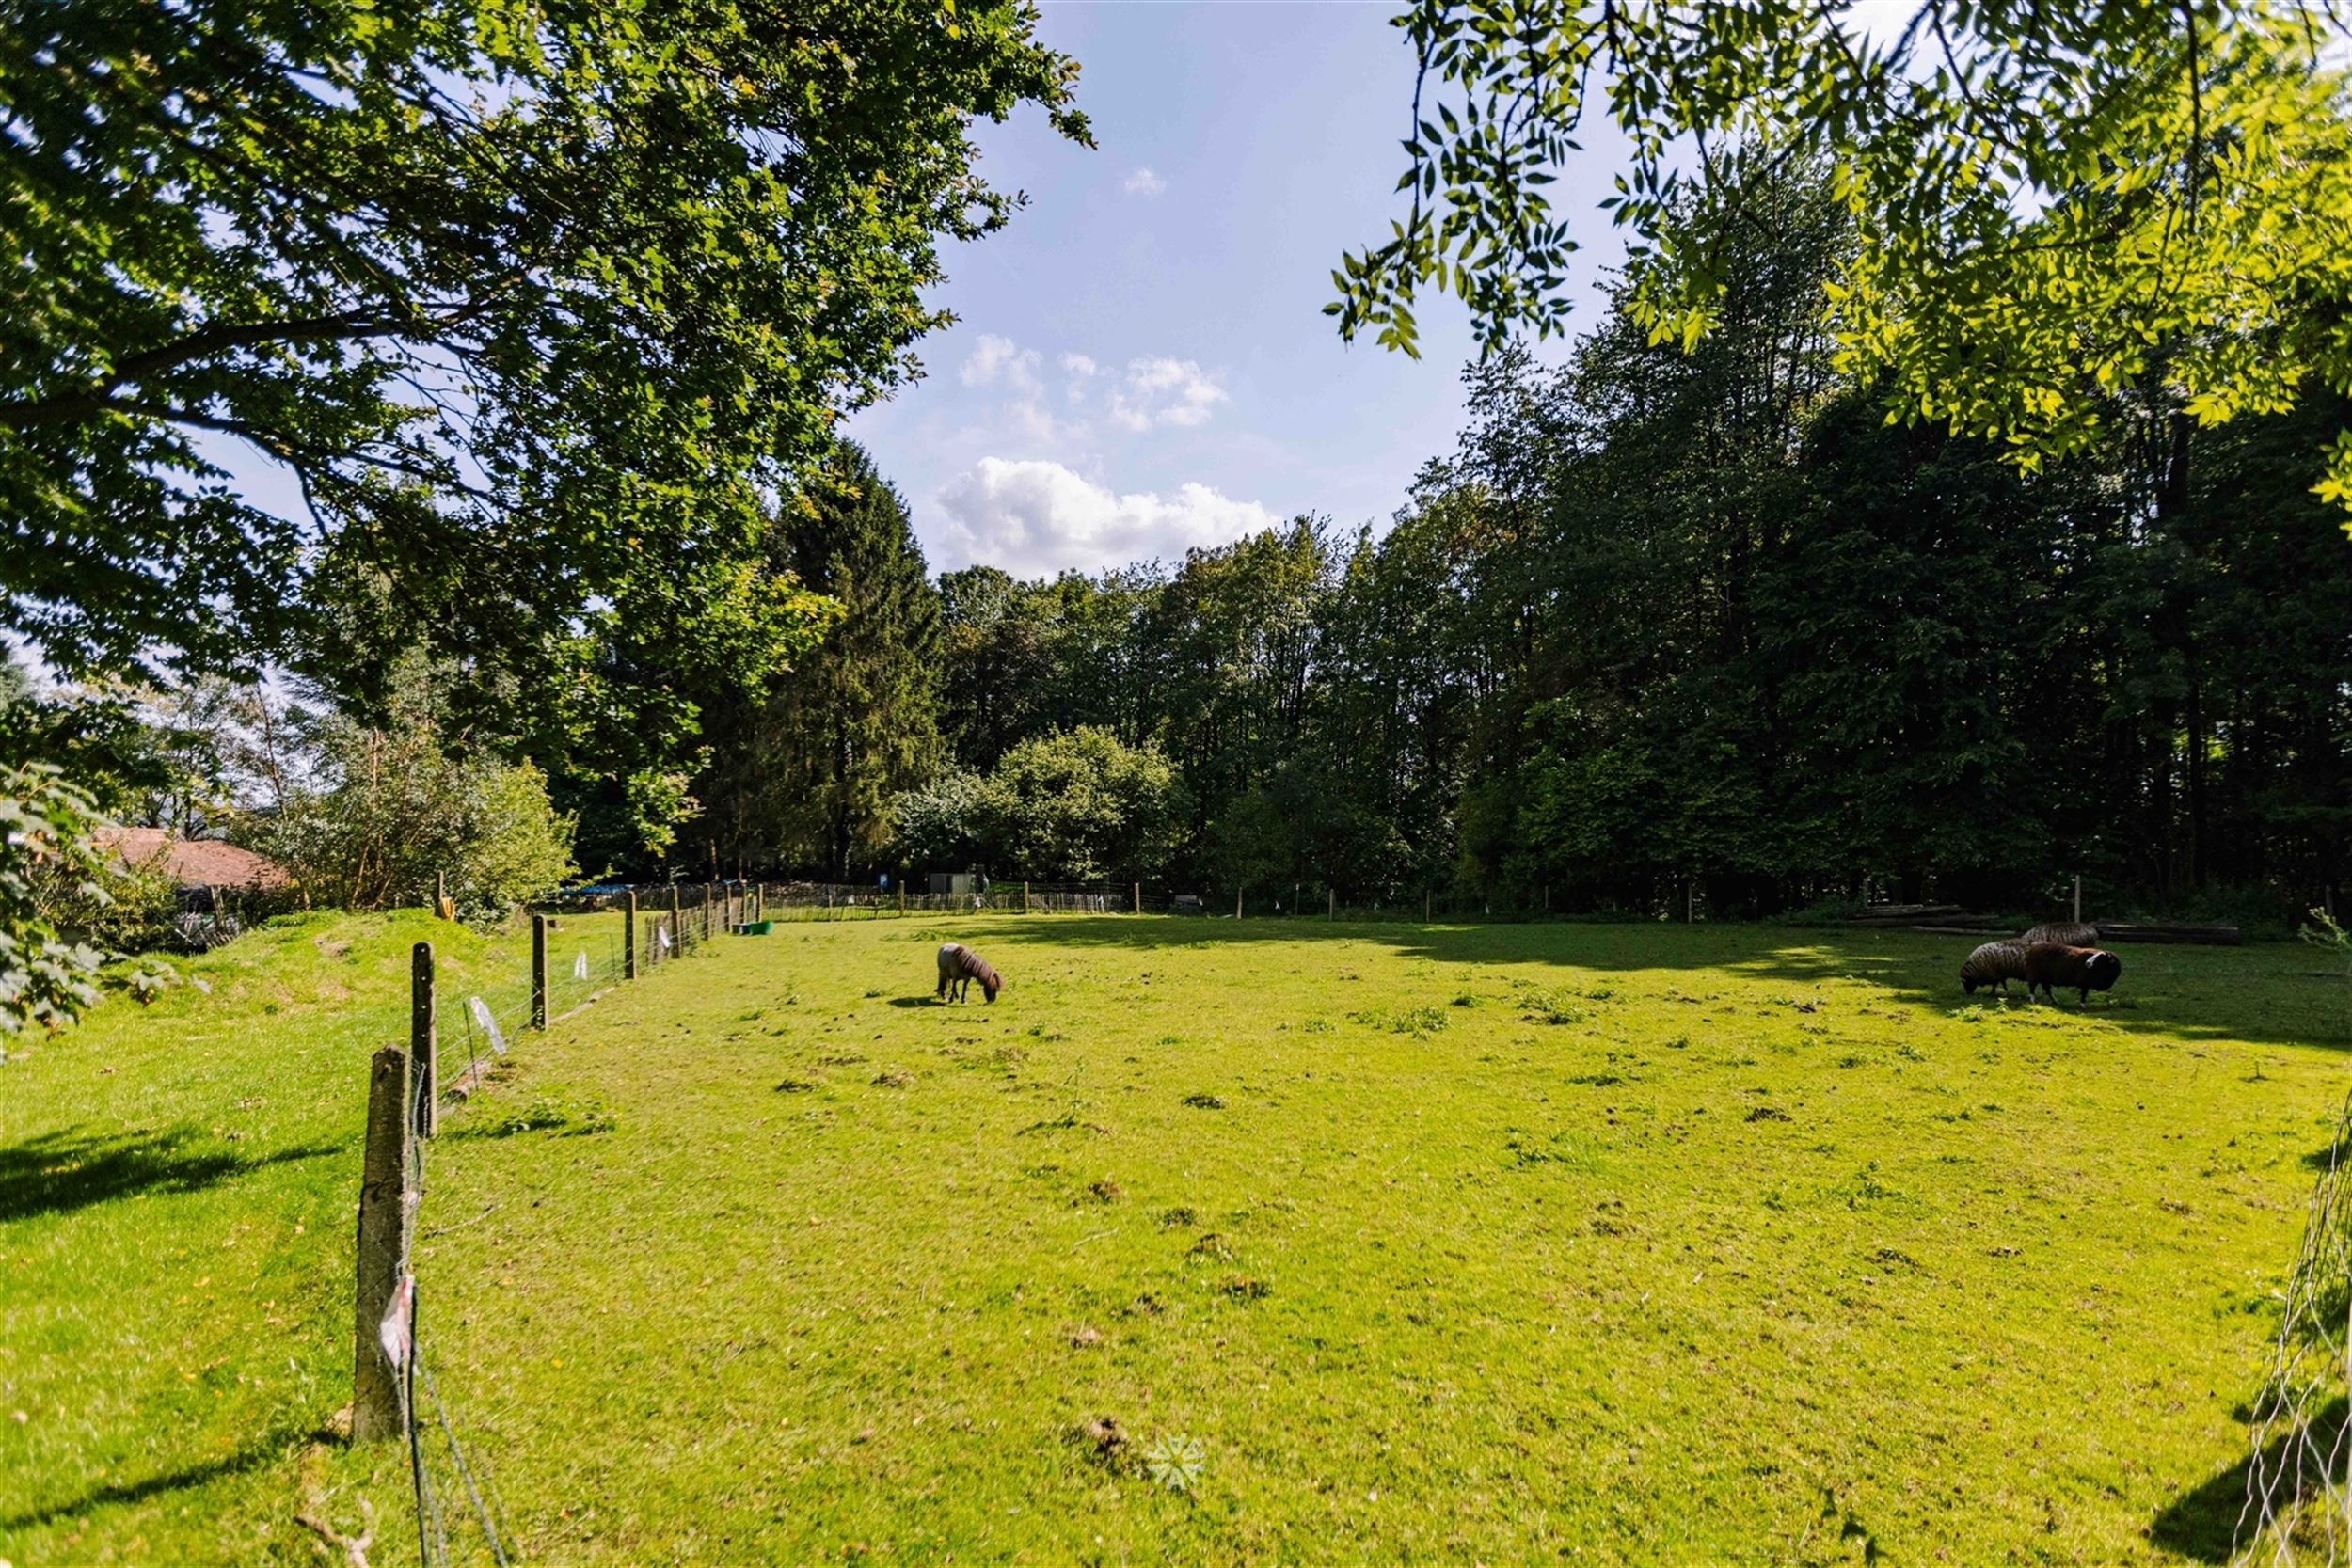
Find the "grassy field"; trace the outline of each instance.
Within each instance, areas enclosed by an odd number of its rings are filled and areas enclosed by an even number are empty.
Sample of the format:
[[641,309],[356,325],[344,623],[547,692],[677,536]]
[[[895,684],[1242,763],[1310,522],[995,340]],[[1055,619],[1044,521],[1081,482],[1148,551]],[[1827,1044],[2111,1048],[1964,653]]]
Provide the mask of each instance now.
[[[1953,978],[1964,942],[1753,927],[1331,926],[1139,918],[923,919],[785,926],[666,969],[516,1047],[515,1074],[453,1118],[432,1154],[419,1253],[433,1367],[529,1560],[544,1562],[2153,1562],[2222,1559],[2243,1489],[2244,1426],[2311,1180],[2344,1088],[2345,982],[2313,948],[2126,949],[2123,985],[2088,1009],[1966,1005]],[[364,1493],[381,1513],[377,1564],[412,1560],[399,1457],[311,1441],[348,1395],[348,1253],[365,1052],[399,1031],[407,940],[448,937],[459,987],[512,978],[519,949],[400,919],[273,929],[208,961],[214,991],[103,1019],[0,1070],[0,1543],[15,1568],[84,1561],[322,1561],[291,1518],[309,1485],[347,1523]],[[931,947],[949,934],[982,947],[1012,982],[994,1007],[931,1003]]]

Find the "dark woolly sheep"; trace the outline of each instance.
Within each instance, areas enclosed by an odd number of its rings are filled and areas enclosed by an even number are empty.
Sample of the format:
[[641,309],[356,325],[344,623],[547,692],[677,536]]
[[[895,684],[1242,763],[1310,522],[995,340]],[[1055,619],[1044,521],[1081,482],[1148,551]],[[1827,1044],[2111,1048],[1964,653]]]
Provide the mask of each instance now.
[[2055,1002],[2052,987],[2060,986],[2077,990],[2079,1000],[2085,1005],[2091,990],[2106,991],[2115,984],[2121,974],[2121,961],[2114,954],[2095,948],[2051,942],[2036,942],[2025,948],[2026,979],[2029,997],[2038,990],[2045,1000]]
[[1960,971],[1964,994],[1972,994],[1980,986],[1996,990],[2005,996],[2010,980],[2026,980],[2025,945],[2018,941],[1997,941],[1980,945],[1970,954]]
[[2030,928],[2016,940],[2028,945],[2039,942],[2045,942],[2081,948],[2096,948],[2100,935],[2093,926],[2086,923],[2067,921],[2042,924]]
[[950,942],[941,945],[937,954],[939,981],[936,995],[943,1001],[962,1000],[972,981],[978,980],[988,1002],[993,1003],[1005,983],[999,972],[975,952],[960,943]]

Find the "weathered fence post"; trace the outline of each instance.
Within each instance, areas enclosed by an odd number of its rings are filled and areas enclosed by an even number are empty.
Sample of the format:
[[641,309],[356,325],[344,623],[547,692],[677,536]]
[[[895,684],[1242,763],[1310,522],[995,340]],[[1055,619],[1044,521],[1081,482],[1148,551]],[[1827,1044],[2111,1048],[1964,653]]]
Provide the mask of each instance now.
[[2082,897],[2082,878],[2080,874],[2074,874],[2073,880],[2073,917],[2075,924],[2080,924],[2082,920],[2083,902]]
[[1141,914],[1140,881],[1133,883],[1133,913]]
[[624,911],[624,978],[632,980],[638,977],[638,961],[637,930],[638,900],[636,892],[632,889],[626,894]]
[[1432,909],[1433,894],[1431,890],[1424,889],[1424,924],[1432,923]]
[[436,895],[433,913],[436,918],[450,918],[447,890],[447,877],[446,870],[437,872]]
[[717,884],[706,884],[702,902],[703,927],[703,936],[707,942],[715,935],[713,922],[713,907],[717,895]]
[[412,1008],[410,1053],[416,1077],[415,1132],[428,1138],[437,1133],[437,1070],[435,952],[430,942],[419,942],[412,948]]
[[1336,923],[1336,887],[1327,887],[1328,904],[1328,922]]
[[544,1031],[548,1026],[548,984],[547,921],[544,914],[533,914],[532,919],[531,996],[532,1027]]
[[1236,895],[1235,920],[1240,921],[1244,916],[1243,891],[1237,886]]
[[1030,911],[1030,883],[1025,880],[1023,887],[1023,903],[1022,908],[1025,914]]
[[682,913],[682,885],[674,881],[670,886],[671,899],[670,921],[670,934],[673,944],[673,957],[682,953],[685,937]]
[[401,1370],[392,1365],[381,1344],[379,1325],[397,1290],[405,1259],[406,1229],[406,1183],[412,1130],[408,1105],[408,1055],[395,1046],[374,1053],[371,1066],[367,1125],[358,1217],[353,1414],[351,1433],[354,1443],[391,1440],[405,1434]]

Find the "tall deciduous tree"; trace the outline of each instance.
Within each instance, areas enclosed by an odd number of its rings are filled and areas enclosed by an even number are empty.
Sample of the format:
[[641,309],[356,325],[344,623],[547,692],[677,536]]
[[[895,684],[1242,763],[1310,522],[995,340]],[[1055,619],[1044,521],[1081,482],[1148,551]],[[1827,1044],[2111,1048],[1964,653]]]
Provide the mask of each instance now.
[[[871,0],[658,0],[650,7],[428,0],[339,8],[69,1],[0,9],[0,245],[15,261],[0,306],[0,501],[17,532],[0,562],[0,618],[68,676],[164,657],[243,666],[317,631],[319,573],[373,578],[396,609],[449,651],[545,654],[551,635],[600,606],[720,657],[768,645],[795,603],[784,585],[746,575],[764,530],[758,493],[829,445],[832,420],[910,374],[912,341],[945,318],[920,297],[941,276],[937,237],[972,238],[1000,226],[1019,200],[977,178],[969,124],[1035,102],[1073,138],[1088,135],[1070,100],[1074,65],[1037,41],[1026,0],[927,7]],[[303,503],[286,516],[248,500],[222,466],[236,444],[279,468]]]
[[[449,662],[544,761],[595,760],[643,815],[685,806],[675,774],[698,714],[678,693],[723,677],[754,689],[814,641],[824,622],[807,590],[762,569],[766,496],[829,447],[836,418],[913,374],[912,343],[945,318],[922,294],[943,276],[937,241],[993,231],[1020,201],[978,178],[970,125],[1033,103],[1080,142],[1073,63],[1038,41],[1029,0],[906,6],[888,0],[655,0],[649,5],[412,0],[357,6],[0,2],[0,626],[25,636],[62,677],[293,666],[379,716],[409,651]],[[252,499],[257,469],[289,502]]]

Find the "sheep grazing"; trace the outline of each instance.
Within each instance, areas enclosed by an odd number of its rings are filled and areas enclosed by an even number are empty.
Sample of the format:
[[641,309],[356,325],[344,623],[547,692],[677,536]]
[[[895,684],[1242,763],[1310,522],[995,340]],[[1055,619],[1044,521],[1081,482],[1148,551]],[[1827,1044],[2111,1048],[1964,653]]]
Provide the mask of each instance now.
[[2011,939],[1985,943],[1975,949],[1964,961],[1960,972],[1964,994],[1972,994],[1980,986],[1994,989],[2006,996],[2010,980],[2024,981],[2026,977],[2024,944]]
[[2054,943],[2081,948],[2096,948],[2100,935],[2093,926],[2080,922],[2066,921],[2042,924],[2026,930],[2017,941],[2028,945],[2040,942]]
[[936,995],[943,1001],[961,1001],[972,981],[978,980],[988,1002],[993,1003],[1005,983],[999,972],[975,952],[960,943],[948,942],[937,949],[938,985]]
[[2062,986],[2077,990],[2080,1001],[2086,1005],[2090,990],[2108,990],[2121,975],[2121,960],[2113,954],[2100,949],[2053,942],[2036,942],[2025,947],[2025,974],[2029,997],[2038,990],[2045,1000],[2054,1002],[2053,986]]

